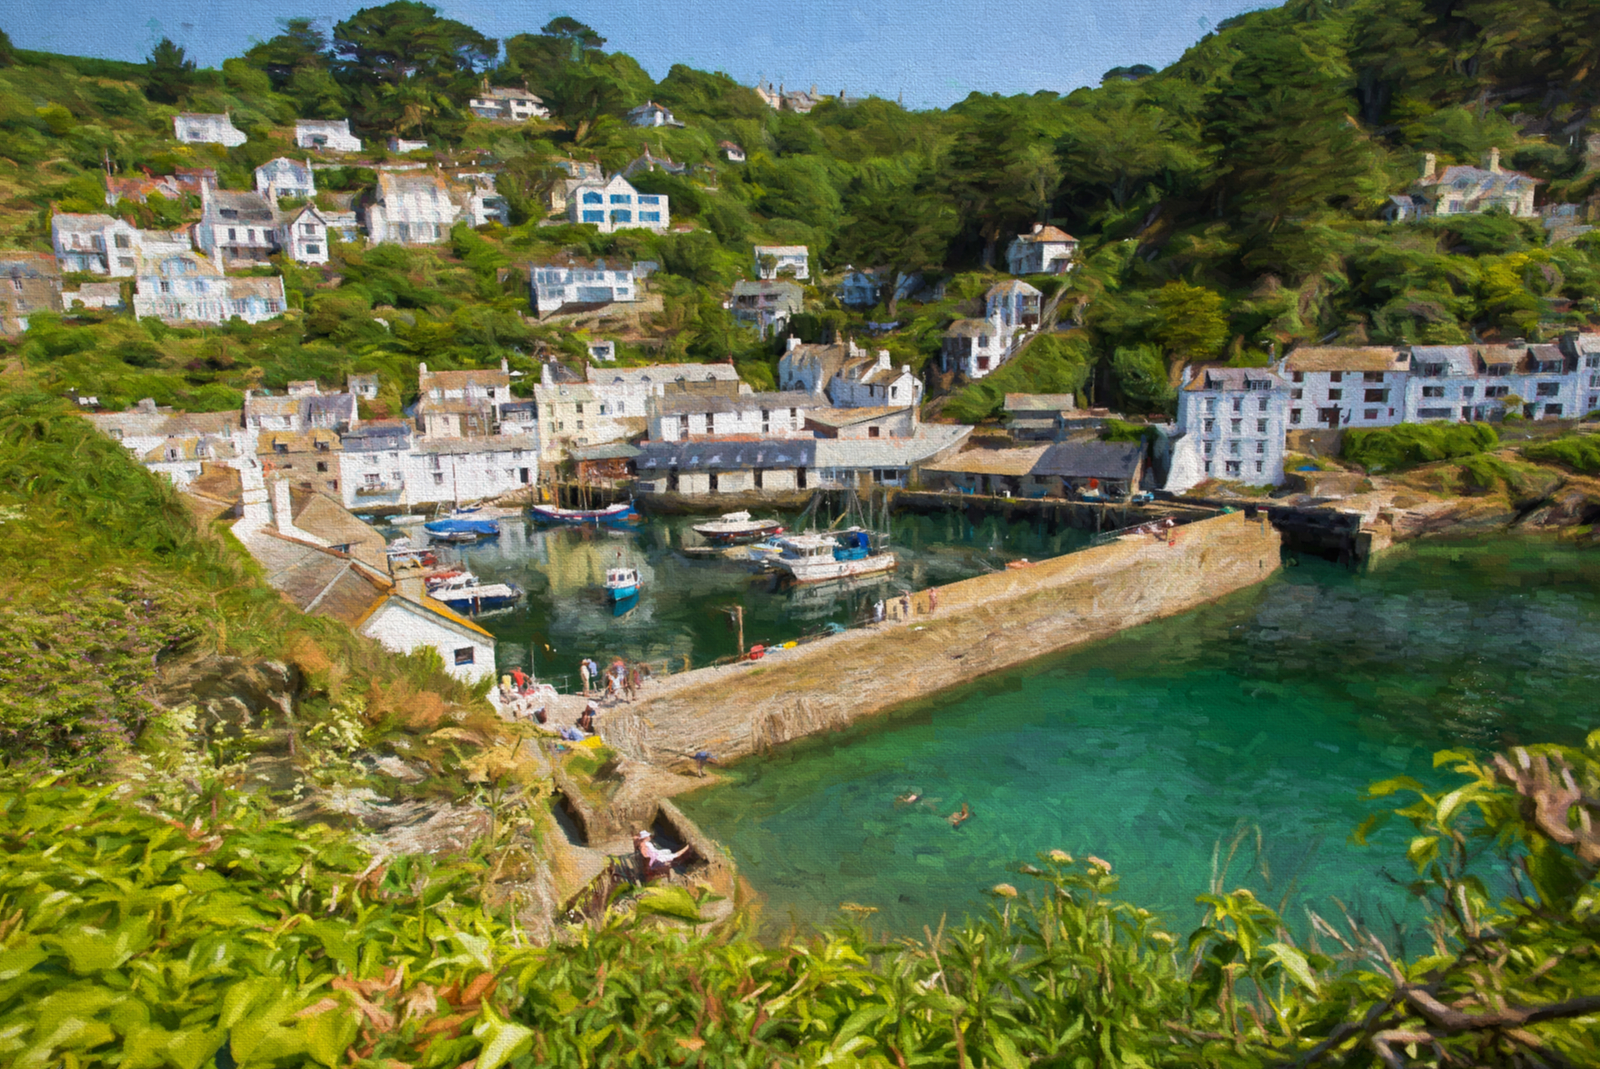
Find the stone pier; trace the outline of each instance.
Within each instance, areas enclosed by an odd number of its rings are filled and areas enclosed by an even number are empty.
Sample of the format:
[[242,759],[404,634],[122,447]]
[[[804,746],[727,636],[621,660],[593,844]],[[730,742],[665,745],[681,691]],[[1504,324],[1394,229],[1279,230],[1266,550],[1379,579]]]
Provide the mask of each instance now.
[[651,682],[639,702],[608,710],[601,718],[601,734],[611,746],[632,757],[666,767],[688,768],[693,753],[705,749],[724,761],[760,752],[803,736],[836,729],[909,701],[1063,648],[1098,639],[1151,620],[1179,613],[1266,579],[1279,567],[1280,534],[1264,519],[1230,513],[1178,527],[1161,540],[1140,534],[1017,569],[978,577],[913,595],[911,615],[730,666],[697,670]]

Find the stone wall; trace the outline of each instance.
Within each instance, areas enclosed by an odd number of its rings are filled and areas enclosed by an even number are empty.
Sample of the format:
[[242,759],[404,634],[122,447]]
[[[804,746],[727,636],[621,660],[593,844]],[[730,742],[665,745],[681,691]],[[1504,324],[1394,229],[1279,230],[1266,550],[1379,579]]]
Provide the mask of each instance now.
[[600,728],[608,743],[634,757],[668,767],[687,767],[694,752],[707,749],[721,761],[748,755],[811,734],[835,729],[909,701],[1051,652],[1183,611],[1264,580],[1279,567],[1280,537],[1267,521],[1232,513],[1175,528],[1170,542],[1137,535],[1032,565],[936,588],[937,606],[930,613],[930,590],[912,596],[912,616],[774,653],[758,661],[693,671],[650,683],[641,702],[606,713]]

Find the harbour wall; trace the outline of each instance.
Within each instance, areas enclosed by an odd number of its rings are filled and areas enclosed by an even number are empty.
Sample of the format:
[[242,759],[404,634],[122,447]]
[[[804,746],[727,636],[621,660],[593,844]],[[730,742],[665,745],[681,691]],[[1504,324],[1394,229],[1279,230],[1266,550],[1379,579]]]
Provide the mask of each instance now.
[[913,595],[911,616],[769,654],[761,660],[692,671],[649,683],[639,701],[604,712],[599,729],[607,744],[631,757],[669,768],[689,768],[694,752],[705,750],[724,761],[761,752],[805,736],[835,730],[903,703],[1058,650],[1189,609],[1264,580],[1279,568],[1280,534],[1262,517],[1249,519],[1237,512],[1176,527],[1166,540],[1139,534],[1018,569],[973,578]]

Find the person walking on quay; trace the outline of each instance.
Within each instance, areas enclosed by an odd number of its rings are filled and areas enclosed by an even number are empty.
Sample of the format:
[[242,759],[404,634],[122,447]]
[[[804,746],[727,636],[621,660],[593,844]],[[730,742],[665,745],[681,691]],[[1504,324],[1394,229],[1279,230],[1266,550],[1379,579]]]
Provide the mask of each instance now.
[[911,609],[911,600],[908,592],[903,592],[901,599],[901,615],[902,619],[909,620],[912,614]]
[[937,588],[930,588],[928,599],[928,612],[931,616],[936,610],[937,606]]
[[885,619],[885,605],[884,600],[880,599],[873,605],[872,620],[873,624],[882,624]]
[[579,670],[582,683],[582,692],[584,697],[589,697],[591,677],[590,673],[589,662],[587,658],[582,658],[580,662]]

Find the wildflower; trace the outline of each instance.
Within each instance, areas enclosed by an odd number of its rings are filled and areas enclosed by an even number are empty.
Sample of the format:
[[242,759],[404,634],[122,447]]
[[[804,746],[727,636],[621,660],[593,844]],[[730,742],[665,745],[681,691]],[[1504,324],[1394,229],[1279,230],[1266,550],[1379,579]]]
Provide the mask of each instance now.
[[1110,873],[1112,869],[1111,863],[1095,856],[1091,855],[1086,857],[1086,861],[1091,865],[1105,873]]
[[1018,891],[1013,885],[1006,883],[998,883],[992,889],[992,893],[1005,898],[1016,898],[1018,895]]
[[1069,864],[1073,863],[1073,857],[1069,854],[1059,849],[1052,849],[1049,854],[1050,859],[1055,862],[1065,864]]

